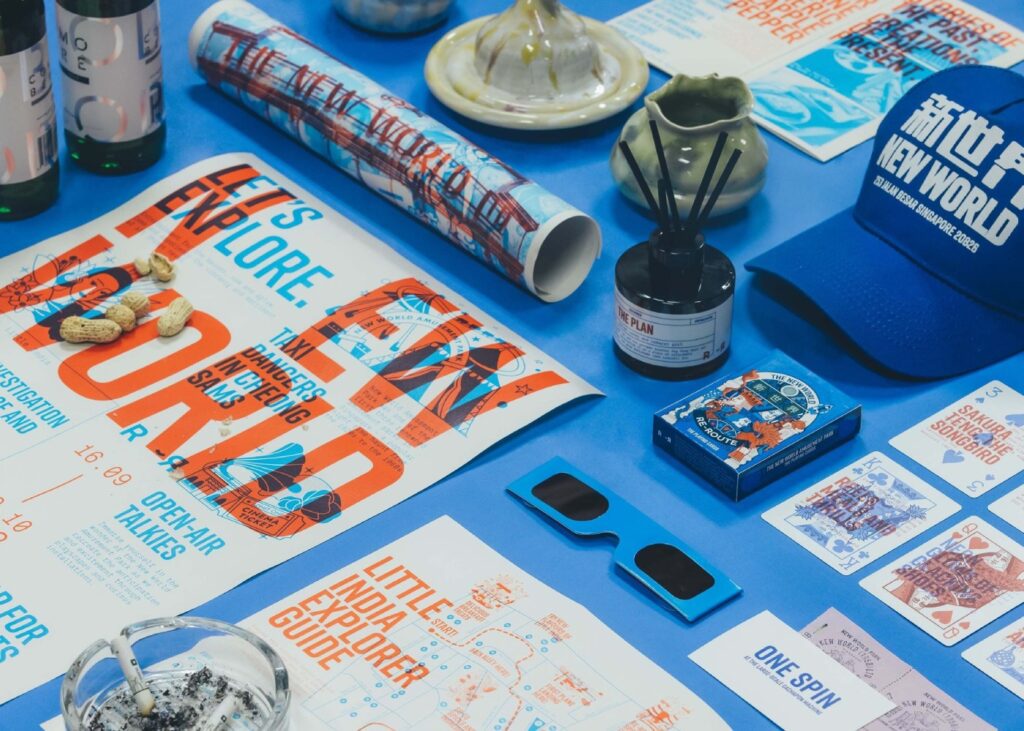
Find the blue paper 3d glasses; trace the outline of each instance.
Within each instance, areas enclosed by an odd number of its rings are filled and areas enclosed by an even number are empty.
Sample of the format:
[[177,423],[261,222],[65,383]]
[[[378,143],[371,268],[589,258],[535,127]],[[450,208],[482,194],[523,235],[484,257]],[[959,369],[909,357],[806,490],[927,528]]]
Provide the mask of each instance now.
[[613,555],[616,564],[645,585],[687,620],[694,621],[739,594],[741,589],[691,548],[609,489],[577,470],[564,460],[556,458],[521,478],[507,488],[509,492],[575,534],[582,536],[613,535],[619,539]]

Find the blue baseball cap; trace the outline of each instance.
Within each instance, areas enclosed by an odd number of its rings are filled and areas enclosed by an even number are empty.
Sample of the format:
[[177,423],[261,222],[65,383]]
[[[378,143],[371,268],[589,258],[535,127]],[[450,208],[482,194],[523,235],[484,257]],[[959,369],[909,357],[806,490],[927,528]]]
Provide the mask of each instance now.
[[896,373],[927,379],[962,374],[1024,351],[1024,77],[1011,71],[984,66],[970,66],[941,71],[913,86],[882,121],[858,201],[856,205],[747,263],[748,270],[776,275],[802,292],[875,362]]

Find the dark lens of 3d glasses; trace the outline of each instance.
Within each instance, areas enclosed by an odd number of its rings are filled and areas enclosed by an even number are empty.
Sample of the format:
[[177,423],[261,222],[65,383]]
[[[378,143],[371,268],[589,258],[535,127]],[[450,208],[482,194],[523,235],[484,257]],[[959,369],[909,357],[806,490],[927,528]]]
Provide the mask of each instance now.
[[534,496],[569,519],[580,521],[586,521],[596,519],[608,511],[609,503],[605,497],[577,478],[565,473],[559,473],[547,478],[531,489]]
[[653,544],[640,550],[634,558],[636,565],[656,582],[678,599],[689,600],[714,586],[714,578],[688,556],[676,547],[665,544]]
[[[714,586],[714,578],[678,548],[667,544],[653,544],[640,550],[634,558],[636,566],[675,597],[687,601]],[[534,496],[567,518],[581,522],[595,519],[605,514],[610,507],[607,498],[574,476],[564,473],[557,473],[537,484],[532,490]]]

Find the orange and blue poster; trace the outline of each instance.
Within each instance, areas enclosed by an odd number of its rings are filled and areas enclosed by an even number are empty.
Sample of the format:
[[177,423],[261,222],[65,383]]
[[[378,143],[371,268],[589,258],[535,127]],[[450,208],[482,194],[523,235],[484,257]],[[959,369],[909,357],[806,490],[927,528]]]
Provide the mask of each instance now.
[[[181,613],[423,490],[495,443],[560,405],[596,391],[556,361],[478,310],[253,156],[236,154],[212,158],[187,168],[100,219],[0,260],[0,529],[0,704],[61,673],[84,646],[134,620]],[[108,342],[68,342],[109,326],[100,320],[128,294],[145,315]],[[152,253],[164,276],[145,275]]]

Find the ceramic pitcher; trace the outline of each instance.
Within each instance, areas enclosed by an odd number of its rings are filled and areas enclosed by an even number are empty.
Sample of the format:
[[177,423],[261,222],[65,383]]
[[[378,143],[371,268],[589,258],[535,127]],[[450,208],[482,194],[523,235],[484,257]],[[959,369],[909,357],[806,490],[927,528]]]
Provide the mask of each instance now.
[[334,0],[334,7],[339,14],[353,24],[376,32],[387,33],[412,33],[425,30],[438,24],[446,17],[453,0]]
[[[677,75],[662,87],[646,97],[644,107],[630,117],[620,135],[629,145],[653,191],[660,174],[657,154],[650,134],[649,119],[656,120],[665,150],[678,206],[684,216],[689,210],[720,131],[729,135],[720,169],[730,151],[736,146],[744,152],[714,209],[714,216],[730,213],[743,206],[763,188],[767,163],[767,149],[763,138],[750,117],[754,101],[748,86],[739,78],[713,75],[702,77]],[[622,193],[646,210],[644,199],[617,144],[612,150],[611,165],[612,173]]]

